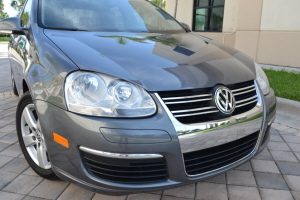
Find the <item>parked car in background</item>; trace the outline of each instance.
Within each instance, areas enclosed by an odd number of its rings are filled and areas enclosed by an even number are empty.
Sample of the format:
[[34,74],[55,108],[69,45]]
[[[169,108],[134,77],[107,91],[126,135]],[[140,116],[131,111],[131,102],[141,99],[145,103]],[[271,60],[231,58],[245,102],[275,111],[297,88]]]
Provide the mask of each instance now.
[[34,171],[42,177],[49,179],[59,178],[98,192],[116,195],[166,189],[199,181],[225,172],[246,162],[265,148],[269,140],[271,126],[274,120],[276,109],[276,100],[265,73],[251,58],[240,52],[225,45],[190,31],[187,25],[178,22],[160,8],[145,0],[51,0],[28,0],[18,17],[4,19],[0,21],[0,32],[12,33],[9,49],[13,90],[20,98],[16,113],[16,123],[20,146],[27,161]]

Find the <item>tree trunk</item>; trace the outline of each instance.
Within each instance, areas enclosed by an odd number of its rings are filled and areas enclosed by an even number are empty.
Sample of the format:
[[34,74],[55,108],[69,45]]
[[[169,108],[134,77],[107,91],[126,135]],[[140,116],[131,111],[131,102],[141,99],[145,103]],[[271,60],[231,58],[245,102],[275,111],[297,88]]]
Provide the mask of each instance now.
[[178,0],[176,0],[175,8],[174,15],[175,20],[176,18],[177,14]]

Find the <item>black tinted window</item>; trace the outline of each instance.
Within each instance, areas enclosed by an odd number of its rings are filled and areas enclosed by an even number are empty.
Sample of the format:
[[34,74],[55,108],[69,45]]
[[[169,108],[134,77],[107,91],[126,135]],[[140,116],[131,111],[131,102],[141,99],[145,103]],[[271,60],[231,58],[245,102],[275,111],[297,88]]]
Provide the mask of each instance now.
[[164,11],[147,1],[141,0],[114,0],[112,1],[104,0],[41,0],[39,21],[42,26],[46,28],[78,29],[81,30],[94,31],[92,30],[101,31],[116,31],[121,32],[125,31],[132,32],[155,32],[184,31],[181,26],[166,13]]
[[28,0],[23,11],[21,15],[21,26],[24,27],[28,27],[30,26],[29,22],[30,22],[29,18],[30,20],[31,10],[32,4],[32,0]]

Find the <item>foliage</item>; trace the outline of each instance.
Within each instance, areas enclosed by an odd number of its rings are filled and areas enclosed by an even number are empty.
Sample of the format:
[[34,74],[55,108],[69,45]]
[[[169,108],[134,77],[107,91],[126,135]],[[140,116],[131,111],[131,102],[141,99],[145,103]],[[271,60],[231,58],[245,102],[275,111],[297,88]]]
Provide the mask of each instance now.
[[[3,0],[0,0],[0,16],[2,15],[4,8]],[[0,18],[0,19],[1,19],[2,18]]]
[[275,95],[279,97],[285,98],[293,100],[300,101],[300,89],[299,91],[300,85],[300,73],[290,72],[284,71],[286,70],[278,71],[277,71],[269,69],[264,69],[265,72],[268,77],[270,84],[271,88],[275,91]]
[[9,17],[9,15],[7,13],[3,12],[0,14],[0,19],[4,19]]
[[26,1],[27,0],[12,0],[11,3],[11,8],[12,6],[15,10],[20,11]]
[[165,9],[166,5],[166,1],[164,0],[152,0],[150,1],[160,7],[162,4],[162,7],[160,8]]

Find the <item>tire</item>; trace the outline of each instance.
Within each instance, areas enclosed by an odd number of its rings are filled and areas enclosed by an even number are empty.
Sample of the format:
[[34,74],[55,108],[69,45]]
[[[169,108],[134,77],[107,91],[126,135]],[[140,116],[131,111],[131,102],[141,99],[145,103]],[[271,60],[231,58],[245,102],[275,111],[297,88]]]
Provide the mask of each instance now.
[[16,126],[19,143],[24,156],[28,163],[35,172],[42,177],[48,179],[54,180],[59,179],[52,170],[52,166],[48,154],[43,135],[35,108],[33,101],[29,92],[25,92],[21,98],[18,105],[16,115]]
[[11,74],[12,86],[14,95],[19,96],[15,83],[14,77],[12,71]]

